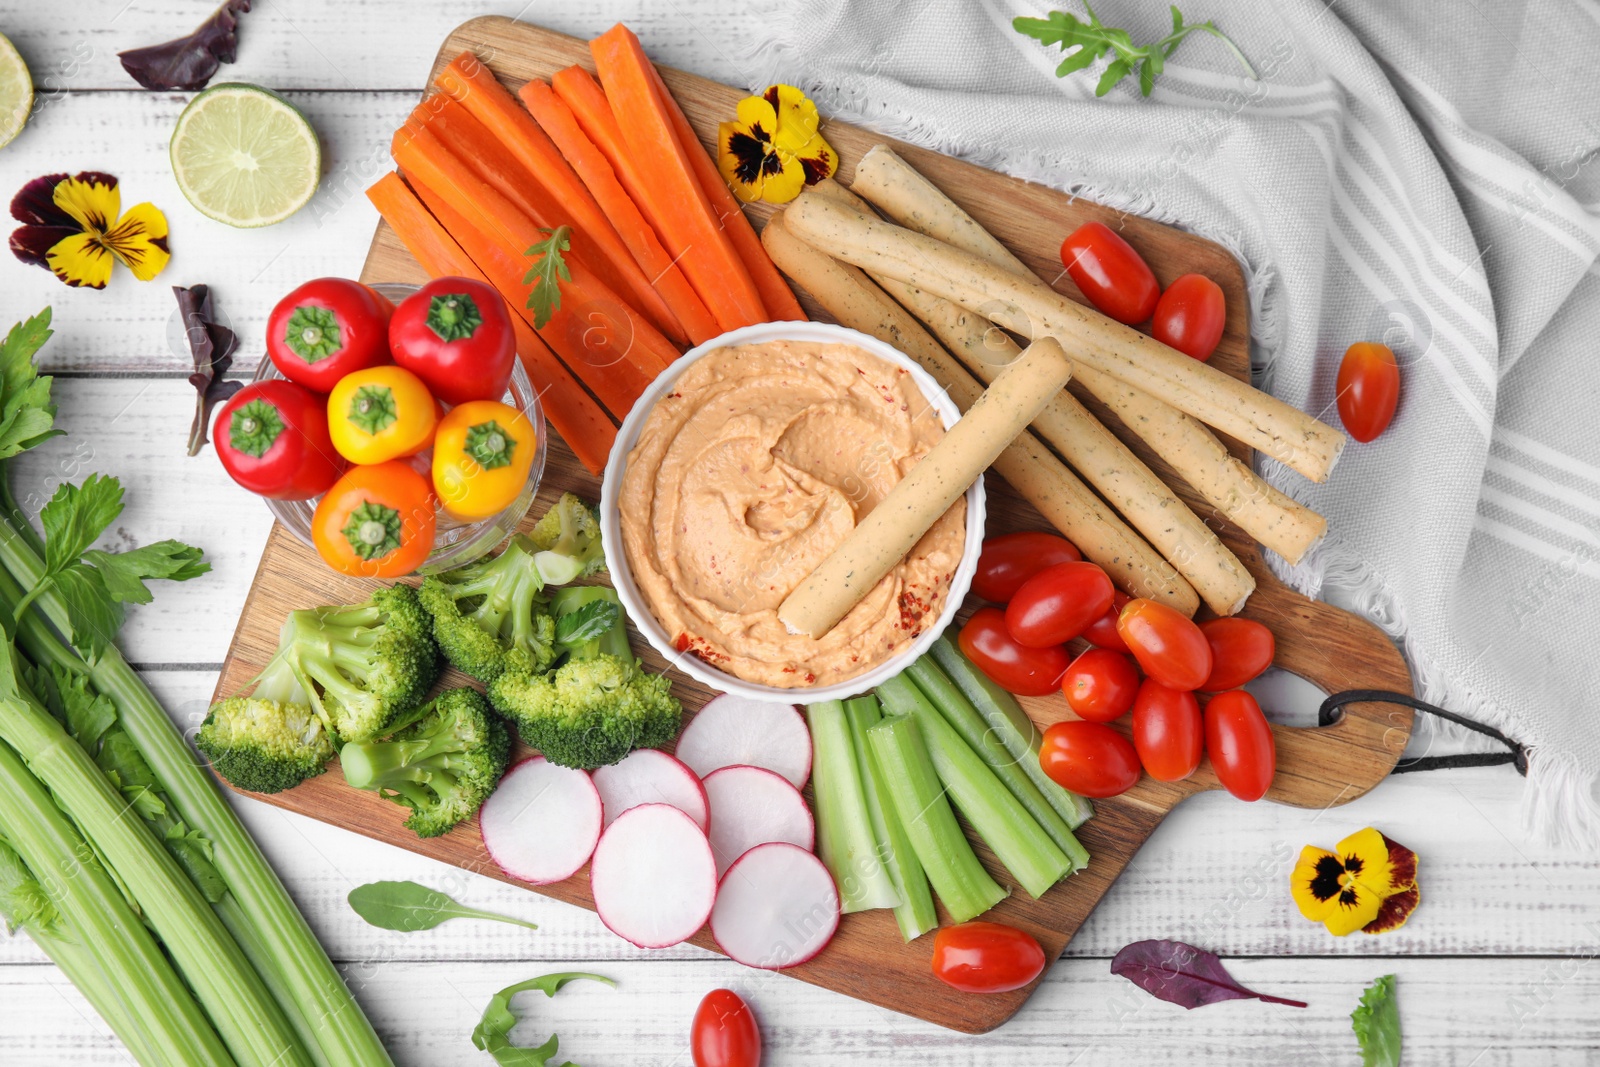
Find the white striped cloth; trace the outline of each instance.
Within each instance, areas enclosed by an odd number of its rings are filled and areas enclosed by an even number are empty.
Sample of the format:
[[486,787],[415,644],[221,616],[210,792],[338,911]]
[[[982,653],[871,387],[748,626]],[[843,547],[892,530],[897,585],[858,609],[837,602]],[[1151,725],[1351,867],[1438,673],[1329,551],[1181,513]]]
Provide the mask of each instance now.
[[[1183,3],[1188,22],[1213,18],[1251,60],[1261,79],[1250,81],[1220,43],[1199,33],[1185,42],[1146,101],[1130,77],[1100,100],[1092,92],[1106,61],[1061,80],[1053,75],[1061,54],[1013,32],[1012,17],[1044,15],[1049,0],[791,0],[772,14],[770,35],[744,73],[752,90],[778,80],[804,87],[825,113],[1218,239],[1242,259],[1251,283],[1253,339],[1260,385],[1335,424],[1334,377],[1343,349],[1356,340],[1387,340],[1403,362],[1402,400],[1393,427],[1374,444],[1351,443],[1329,483],[1313,486],[1272,461],[1262,465],[1271,482],[1330,517],[1330,538],[1311,560],[1278,570],[1294,585],[1363,612],[1401,639],[1423,697],[1497,726],[1531,747],[1527,819],[1531,832],[1581,847],[1600,847],[1600,655],[1600,364],[1600,99],[1592,74],[1600,46],[1600,4],[1593,0],[1435,0],[1431,2],[1276,0]],[[1143,43],[1170,30],[1166,3],[1102,0],[1096,13]]]

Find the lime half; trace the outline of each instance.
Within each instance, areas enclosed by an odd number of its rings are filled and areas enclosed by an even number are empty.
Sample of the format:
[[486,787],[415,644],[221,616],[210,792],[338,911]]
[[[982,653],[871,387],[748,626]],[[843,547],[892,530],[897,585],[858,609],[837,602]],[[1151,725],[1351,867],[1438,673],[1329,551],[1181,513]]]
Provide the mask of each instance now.
[[31,112],[33,100],[33,86],[27,66],[10,40],[0,34],[0,148],[9,143],[21,131]]
[[277,94],[263,88],[242,84],[221,84],[199,93],[182,112],[170,142],[171,163],[178,186],[194,207],[208,217],[236,227],[260,227],[280,222],[305,205],[314,194],[320,177],[320,149],[316,133],[301,112]]

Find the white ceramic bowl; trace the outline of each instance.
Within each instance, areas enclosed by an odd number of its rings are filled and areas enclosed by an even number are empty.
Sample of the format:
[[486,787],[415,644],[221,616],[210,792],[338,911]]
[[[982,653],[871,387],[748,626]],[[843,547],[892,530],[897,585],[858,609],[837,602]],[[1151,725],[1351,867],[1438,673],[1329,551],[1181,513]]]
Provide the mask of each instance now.
[[716,690],[770,702],[807,703],[861,694],[894,676],[925,652],[953,619],[971,584],[982,545],[985,510],[983,479],[978,479],[966,492],[966,542],[939,618],[900,654],[844,682],[824,686],[785,688],[756,684],[713,667],[697,657],[679,652],[640,594],[622,543],[618,497],[626,464],[643,425],[658,399],[671,390],[677,378],[695,361],[716,348],[781,340],[851,344],[906,370],[949,429],[961,413],[930,375],[910,358],[878,339],[835,324],[787,321],[761,324],[730,331],[689,351],[658,376],[638,400],[622,424],[604,472],[600,505],[600,524],[611,581],[638,630],[660,654],[691,677]]

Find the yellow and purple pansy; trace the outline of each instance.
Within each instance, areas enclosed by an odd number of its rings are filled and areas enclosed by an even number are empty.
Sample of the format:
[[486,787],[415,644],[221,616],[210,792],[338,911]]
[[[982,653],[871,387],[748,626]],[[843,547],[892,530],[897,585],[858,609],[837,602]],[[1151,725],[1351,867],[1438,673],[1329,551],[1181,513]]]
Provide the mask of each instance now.
[[796,198],[804,187],[832,176],[838,168],[838,156],[819,132],[820,119],[815,105],[796,87],[781,84],[769,86],[761,95],[744,98],[737,107],[737,121],[720,123],[717,155],[719,170],[737,196],[745,202],[761,200],[773,203],[786,203]]
[[1399,928],[1420,902],[1416,853],[1368,827],[1347,837],[1332,851],[1306,845],[1291,875],[1291,894],[1304,918],[1325,924],[1330,933],[1341,937],[1357,930],[1375,934]]
[[12,232],[9,245],[19,260],[51,270],[65,285],[103,289],[110,279],[115,260],[124,263],[141,282],[153,279],[169,262],[167,221],[161,211],[148,202],[135,205],[123,214],[117,177],[87,170],[71,176],[64,173],[47,175],[29,182],[12,200],[11,213],[22,225]]

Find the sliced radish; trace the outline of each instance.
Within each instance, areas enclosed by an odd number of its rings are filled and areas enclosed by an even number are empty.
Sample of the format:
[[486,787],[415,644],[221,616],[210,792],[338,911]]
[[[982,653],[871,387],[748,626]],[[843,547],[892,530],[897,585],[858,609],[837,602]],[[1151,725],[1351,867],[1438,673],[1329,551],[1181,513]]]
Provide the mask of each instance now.
[[601,835],[603,813],[601,797],[589,775],[585,771],[557,766],[535,755],[512,766],[481,808],[479,822],[483,841],[493,860],[510,876],[535,884],[556,883],[572,876],[589,860]]
[[598,768],[591,774],[604,806],[604,822],[607,827],[625,811],[646,803],[665,803],[685,812],[703,832],[708,826],[708,804],[705,791],[697,775],[681,761],[666,753],[652,749],[637,749],[618,763]]
[[738,765],[762,767],[782,776],[798,789],[803,787],[810,773],[812,750],[809,732],[798,706],[770,703],[724,693],[708,701],[683,730],[675,747],[676,756],[703,778],[719,768]]
[[755,766],[730,766],[713,771],[702,780],[710,805],[710,845],[715,856],[719,876],[744,853],[755,846],[770,842],[788,842],[809,851],[814,845],[814,819],[803,797],[794,786],[774,772]]
[[720,881],[710,921],[712,933],[719,947],[732,959],[752,967],[780,969],[803,963],[817,955],[832,938],[839,924],[840,906],[835,884],[825,865],[810,852],[789,843],[767,843],[749,849],[730,866]]
[[716,868],[707,839],[689,816],[677,808],[663,803],[646,803],[624,812],[607,828],[594,852],[590,870],[591,889],[599,918],[610,930],[641,948],[665,948],[679,943],[696,933],[709,916],[716,893]]

